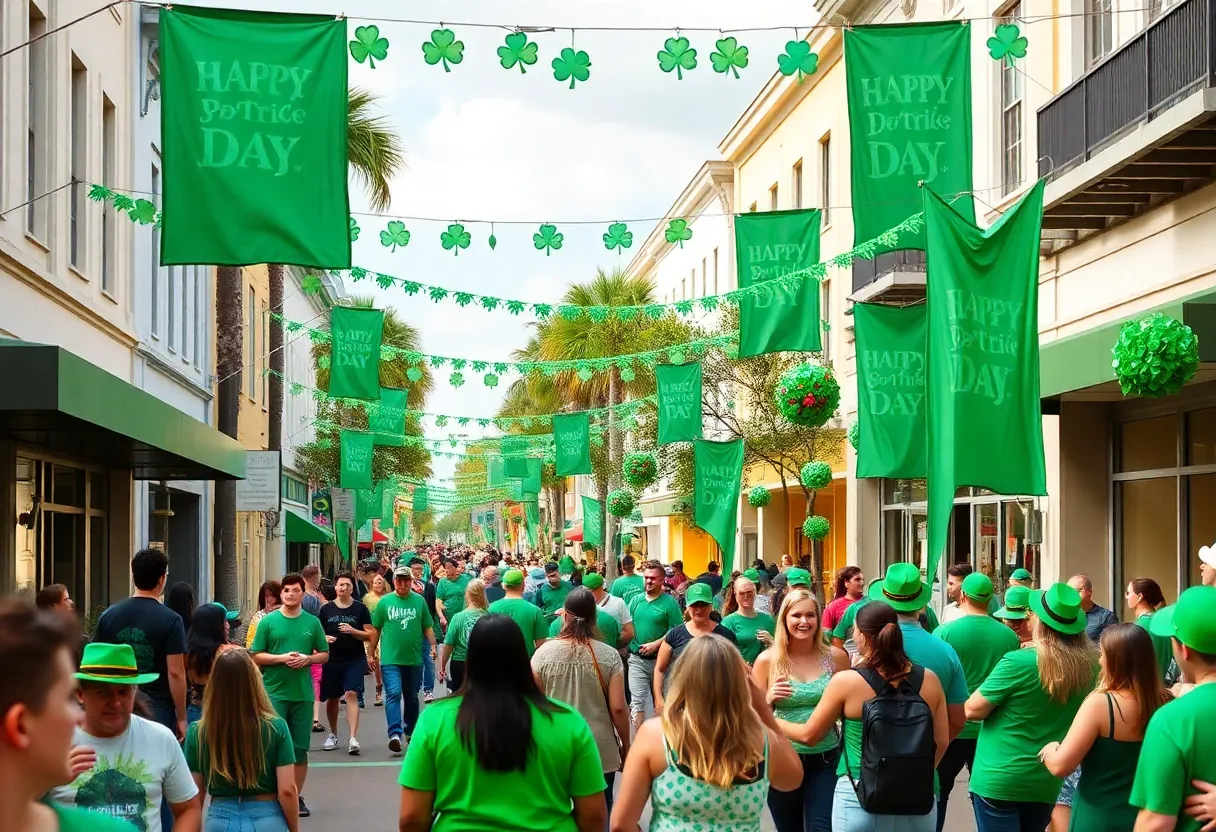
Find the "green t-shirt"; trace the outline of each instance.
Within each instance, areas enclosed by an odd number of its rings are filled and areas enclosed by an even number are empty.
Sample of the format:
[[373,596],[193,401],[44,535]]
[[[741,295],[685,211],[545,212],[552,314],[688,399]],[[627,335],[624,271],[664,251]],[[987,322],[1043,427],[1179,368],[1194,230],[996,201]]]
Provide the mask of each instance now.
[[1150,634],[1153,645],[1160,677],[1164,682],[1173,659],[1172,642],[1170,638],[1151,634],[1150,624],[1153,614],[1145,614],[1138,617],[1135,622]]
[[241,789],[227,779],[212,773],[207,746],[201,735],[201,721],[190,724],[185,745],[185,755],[190,772],[202,776],[206,791],[214,797],[240,797],[278,793],[277,767],[295,765],[295,752],[286,722],[278,716],[270,719],[260,721],[262,754],[264,762],[255,787],[251,789]]
[[548,631],[545,622],[543,613],[537,606],[522,598],[502,598],[492,603],[489,608],[489,613],[505,615],[513,619],[522,631],[529,656],[535,652],[536,642],[545,639]]
[[[265,615],[258,625],[251,648],[252,653],[284,654],[294,652],[310,655],[316,652],[328,652],[328,644],[319,618],[302,610],[296,617],[286,617],[280,609]],[[310,667],[292,668],[283,663],[263,667],[263,682],[268,695],[273,700],[297,702],[312,702],[315,698]]]
[[683,614],[678,603],[674,597],[664,592],[652,601],[643,593],[638,592],[629,603],[635,629],[635,635],[629,646],[630,651],[636,653],[642,644],[663,638],[671,629],[683,623]]
[[433,629],[433,622],[423,597],[412,591],[405,598],[394,592],[383,596],[372,616],[372,626],[380,631],[380,661],[385,665],[422,666],[424,631]]
[[462,695],[437,700],[423,710],[402,765],[399,782],[404,788],[434,793],[433,810],[436,814],[432,832],[578,832],[572,813],[572,798],[599,794],[606,788],[599,752],[588,724],[580,714],[551,699],[557,710],[547,715],[532,707],[532,735],[536,748],[524,771],[492,772],[481,767],[457,730],[456,723]]
[[[619,624],[613,616],[597,606],[597,620],[596,624],[598,640],[614,648],[619,646],[620,629]],[[561,618],[556,618],[549,624],[548,637],[557,638],[564,622]]]
[[1200,684],[1188,693],[1158,709],[1150,719],[1141,749],[1134,782],[1129,801],[1130,805],[1159,814],[1177,817],[1176,832],[1197,832],[1204,823],[1182,814],[1183,800],[1197,792],[1191,781],[1216,782],[1216,722],[1211,718],[1216,712],[1216,683]]
[[444,641],[446,645],[453,647],[451,661],[466,661],[470,634],[479,619],[487,612],[478,608],[468,608],[458,613],[449,620],[449,624]]
[[[845,643],[845,648],[850,656],[855,656],[857,651],[856,645],[853,639],[853,632],[856,616],[859,610],[871,601],[867,596],[848,606],[834,629],[828,633],[830,638],[839,638]],[[935,612],[932,607],[928,605],[923,612],[923,616],[921,620],[922,626],[927,632],[932,633],[939,627],[939,621]]]
[[[990,616],[967,614],[939,627],[934,635],[954,648],[963,667],[968,695],[975,692],[986,679],[1006,653],[1019,649],[1019,639],[1011,629]],[[969,720],[959,736],[960,739],[973,739],[979,736],[981,722]]]
[[635,574],[631,575],[624,575],[615,579],[610,588],[610,594],[621,598],[628,603],[634,595],[643,592],[644,588],[644,578],[640,575]]
[[[1022,802],[1055,803],[1063,780],[1052,775],[1038,758],[1039,751],[1048,743],[1062,741],[1084,699],[1092,691],[1093,683],[1076,693],[1065,704],[1052,700],[1042,687],[1039,674],[1037,648],[1027,647],[1007,653],[979,688],[979,693],[996,707],[982,723],[970,783],[971,792],[990,799]],[[1096,682],[1097,663],[1095,658],[1093,675]]]
[[735,634],[738,646],[747,663],[752,664],[763,650],[765,646],[756,638],[756,631],[765,630],[772,636],[775,632],[775,619],[770,615],[758,612],[752,617],[743,616],[740,612],[735,612],[723,618],[721,625]]
[[59,832],[135,832],[135,826],[123,819],[109,816],[101,813],[59,804],[53,802],[48,804],[52,808],[58,819]]
[[444,577],[439,580],[436,589],[436,599],[443,602],[443,610],[445,618],[450,622],[455,614],[464,609],[465,605],[465,591],[472,577],[467,573],[463,573],[454,581]]
[[551,586],[547,581],[541,584],[536,590],[535,603],[543,611],[546,625],[550,624],[555,618],[559,610],[564,606],[565,600],[573,587],[569,581],[561,580],[556,588]]

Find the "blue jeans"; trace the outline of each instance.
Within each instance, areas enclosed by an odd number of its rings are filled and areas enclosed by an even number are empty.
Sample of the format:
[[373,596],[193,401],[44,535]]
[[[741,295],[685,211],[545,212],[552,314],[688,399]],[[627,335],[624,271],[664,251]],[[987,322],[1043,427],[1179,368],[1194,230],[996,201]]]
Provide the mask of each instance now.
[[[413,732],[419,713],[418,691],[423,671],[422,666],[385,665],[381,669],[384,686],[384,706],[389,737],[398,736],[408,738]],[[404,714],[401,706],[404,699]]]
[[834,750],[825,753],[799,753],[803,771],[801,787],[791,792],[781,792],[770,788],[767,801],[777,832],[831,832],[833,796],[837,780],[836,771],[838,752]]
[[203,832],[287,832],[288,824],[278,801],[253,801],[232,797],[212,798],[208,810]]
[[1050,822],[1054,807],[1053,803],[1016,802],[984,798],[972,792],[971,796],[976,823],[977,832],[1042,832]]
[[423,661],[421,679],[418,690],[433,693],[436,680],[436,675],[435,660],[431,656],[429,643],[424,638],[422,649]]
[[[934,832],[936,821],[936,806],[927,813],[919,816],[901,815],[879,815],[871,814],[862,808],[848,777],[839,777],[835,789],[832,816],[832,832]],[[1045,825],[1035,832],[1043,832]]]

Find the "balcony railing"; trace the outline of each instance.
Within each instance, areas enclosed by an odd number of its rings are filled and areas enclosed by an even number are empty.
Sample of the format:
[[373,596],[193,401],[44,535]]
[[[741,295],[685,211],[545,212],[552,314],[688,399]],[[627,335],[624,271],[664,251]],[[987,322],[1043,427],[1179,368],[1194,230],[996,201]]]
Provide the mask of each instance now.
[[1195,90],[1213,85],[1216,48],[1216,0],[1183,0],[1042,107],[1037,114],[1039,175],[1053,178],[1088,159],[1132,127],[1151,120]]
[[903,250],[882,254],[871,260],[854,260],[853,265],[853,291],[857,292],[876,281],[880,277],[896,271],[924,272],[926,262],[925,252],[917,250]]

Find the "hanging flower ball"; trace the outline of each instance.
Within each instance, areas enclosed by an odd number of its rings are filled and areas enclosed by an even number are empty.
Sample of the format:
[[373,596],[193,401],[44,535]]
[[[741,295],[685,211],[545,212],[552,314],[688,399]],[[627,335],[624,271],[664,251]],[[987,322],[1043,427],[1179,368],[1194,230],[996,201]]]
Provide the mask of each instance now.
[[1112,365],[1124,395],[1132,395],[1157,398],[1176,394],[1195,374],[1199,365],[1198,339],[1190,327],[1175,319],[1159,312],[1123,323],[1112,351],[1113,357]]
[[774,391],[774,398],[783,416],[790,422],[807,427],[820,427],[829,420],[838,408],[840,397],[840,389],[831,369],[826,367],[808,364],[799,364],[783,374]]
[[757,485],[750,490],[747,497],[749,505],[755,508],[761,508],[767,506],[771,501],[771,493],[763,486]]
[[830,527],[827,518],[817,515],[806,518],[803,524],[803,532],[804,536],[811,540],[816,541],[825,539],[829,532]]
[[856,452],[859,449],[860,433],[859,421],[853,421],[848,430],[848,441]]
[[800,476],[801,482],[806,488],[814,490],[825,488],[832,482],[832,470],[829,464],[821,461],[807,462],[801,469]]
[[622,518],[628,517],[633,510],[636,504],[635,496],[629,491],[625,489],[619,489],[609,493],[607,499],[607,510],[613,517]]
[[658,473],[658,466],[656,457],[650,453],[631,453],[626,455],[623,465],[622,475],[626,483],[635,488],[643,489],[651,485],[656,481]]

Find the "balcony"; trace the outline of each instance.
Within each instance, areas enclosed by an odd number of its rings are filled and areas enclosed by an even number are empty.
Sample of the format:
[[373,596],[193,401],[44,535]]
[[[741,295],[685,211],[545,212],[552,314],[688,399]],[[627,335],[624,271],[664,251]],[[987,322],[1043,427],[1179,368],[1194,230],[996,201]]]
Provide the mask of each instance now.
[[925,252],[916,250],[903,250],[882,254],[872,260],[855,260],[853,264],[852,299],[856,302],[876,302],[901,304],[925,299]]
[[1216,80],[1216,0],[1183,0],[1037,111],[1038,173],[1048,180],[1043,224],[1045,245],[1051,250],[1061,249],[1213,182],[1216,166],[1216,94],[1211,90]]

